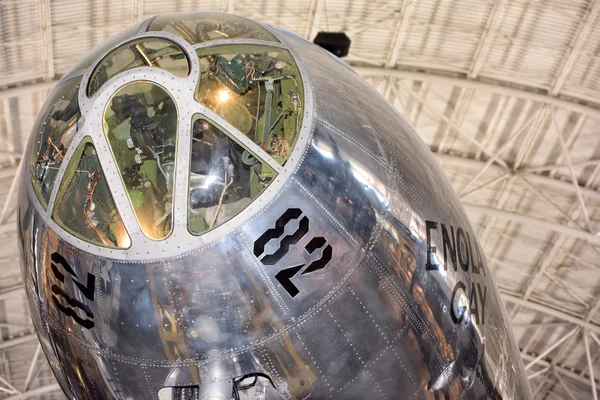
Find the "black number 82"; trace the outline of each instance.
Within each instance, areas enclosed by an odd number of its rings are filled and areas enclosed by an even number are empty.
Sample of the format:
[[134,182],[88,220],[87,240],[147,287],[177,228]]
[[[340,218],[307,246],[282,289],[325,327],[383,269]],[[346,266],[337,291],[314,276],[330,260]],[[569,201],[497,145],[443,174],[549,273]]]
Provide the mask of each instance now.
[[[52,299],[57,308],[66,315],[70,317],[76,322],[85,328],[90,329],[95,326],[94,320],[94,315],[89,306],[77,299],[71,297],[60,285],[55,284],[51,285]],[[74,279],[78,277],[65,258],[55,251],[51,256],[51,267],[54,277],[63,284],[65,281],[65,275],[59,269],[58,265],[71,276],[71,279],[83,295],[92,302],[94,301],[95,275],[88,273],[86,286]],[[76,309],[83,311],[88,318],[82,318],[76,313]],[[59,297],[63,299],[68,305],[67,307],[61,303]]]
[[[309,228],[309,219],[299,208],[291,208],[286,210],[280,218],[275,222],[275,228],[271,228],[265,231],[254,243],[254,255],[265,265],[275,265],[289,252],[290,246],[297,244],[308,232]],[[318,260],[312,261],[306,268],[306,264],[302,264],[280,270],[275,276],[277,280],[292,298],[299,294],[299,290],[290,280],[302,270],[301,275],[309,274],[322,269],[331,261],[333,251],[331,245],[327,244],[327,240],[322,237],[313,237],[304,249],[310,254],[326,245],[322,252],[321,256]],[[279,247],[273,254],[265,253],[265,247],[271,240],[280,238]],[[285,228],[289,223],[299,219],[298,227],[292,234],[285,234]]]

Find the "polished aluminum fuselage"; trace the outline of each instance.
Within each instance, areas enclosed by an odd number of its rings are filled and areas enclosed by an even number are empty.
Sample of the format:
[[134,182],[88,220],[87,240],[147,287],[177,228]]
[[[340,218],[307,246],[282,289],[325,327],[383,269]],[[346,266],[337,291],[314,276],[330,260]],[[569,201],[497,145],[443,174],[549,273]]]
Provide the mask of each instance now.
[[[161,387],[211,384],[258,371],[269,375],[283,398],[384,399],[431,399],[454,398],[479,399],[529,399],[531,394],[505,310],[480,245],[462,205],[437,161],[403,116],[350,68],[313,44],[281,30],[270,28],[293,48],[298,62],[302,64],[313,102],[307,105],[306,146],[273,197],[251,216],[232,219],[241,223],[229,233],[168,258],[149,247],[148,256],[124,257],[119,249],[97,254],[70,243],[52,228],[24,173],[19,214],[23,271],[32,317],[45,353],[63,389],[73,399],[156,399]],[[52,299],[53,265],[59,253],[82,282],[89,273],[95,276],[93,302],[78,294],[93,316],[94,328],[87,329],[56,309]],[[322,267],[306,273],[308,266],[324,256],[331,245],[331,259]],[[312,253],[307,245],[316,237],[327,243]],[[286,251],[273,263],[263,257],[284,247]],[[76,294],[73,281],[65,278],[62,288]],[[301,266],[284,278],[280,271]],[[282,230],[263,236],[270,230],[275,230],[279,219]],[[296,232],[299,240],[286,242]]]

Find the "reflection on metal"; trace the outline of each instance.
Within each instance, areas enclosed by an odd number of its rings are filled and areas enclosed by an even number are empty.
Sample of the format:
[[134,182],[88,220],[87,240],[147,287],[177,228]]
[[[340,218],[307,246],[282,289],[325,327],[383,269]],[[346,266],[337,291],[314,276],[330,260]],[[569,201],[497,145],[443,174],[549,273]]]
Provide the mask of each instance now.
[[[86,61],[78,97],[85,123],[66,153],[50,198],[61,208],[59,187],[68,187],[69,165],[78,165],[81,143],[90,138],[131,244],[127,248],[105,247],[94,234],[84,236],[57,224],[41,204],[31,183],[20,187],[19,218],[23,273],[33,321],[42,347],[64,392],[71,398],[133,399],[205,397],[228,399],[376,398],[531,399],[527,378],[502,303],[480,245],[459,200],[427,146],[423,144],[404,118],[339,59],[293,34],[228,15],[199,13],[158,17],[162,27],[151,35],[177,44],[189,61],[189,76],[179,77],[145,65],[117,73],[90,99],[85,92],[96,65]],[[131,30],[93,56],[98,64],[111,50],[140,37]],[[210,87],[217,82],[211,104],[195,93]],[[217,108],[236,100],[237,112],[226,114]],[[67,200],[92,211],[88,197]],[[257,89],[254,103],[243,95]],[[223,43],[222,32],[230,37],[230,44]]]

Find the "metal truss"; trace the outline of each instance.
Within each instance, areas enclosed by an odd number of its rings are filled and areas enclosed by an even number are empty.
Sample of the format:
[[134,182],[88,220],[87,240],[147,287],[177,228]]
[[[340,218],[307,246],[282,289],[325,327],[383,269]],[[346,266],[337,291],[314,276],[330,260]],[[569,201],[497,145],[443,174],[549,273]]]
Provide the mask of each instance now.
[[575,325],[588,330],[597,334],[600,334],[600,326],[590,322],[580,317],[555,309],[551,307],[515,296],[506,292],[501,291],[502,298],[506,302],[515,304],[526,308],[535,311],[551,316],[555,317],[561,320]]
[[468,88],[478,90],[482,90],[494,93],[542,103],[547,103],[565,109],[581,113],[600,120],[600,104],[582,101],[575,101],[570,99],[550,95],[547,90],[521,85],[517,85],[511,82],[503,81],[495,79],[487,79],[483,80],[475,79],[470,79],[464,74],[435,70],[427,70],[426,72],[407,67],[388,68],[382,67],[367,67],[351,63],[354,70],[364,77],[385,77],[444,84],[452,86]]
[[19,392],[3,400],[21,400],[33,398],[38,398],[40,396],[54,392],[60,391],[60,386],[56,383],[37,388],[32,390],[23,392]]
[[[515,171],[507,171],[496,164],[493,164],[488,167],[488,171],[497,174],[508,174],[508,177],[522,177],[537,185],[560,191],[571,191],[573,187],[572,183],[567,182],[547,176],[536,174],[539,172],[559,167],[564,167],[561,164],[557,165],[537,167],[524,167]],[[439,161],[449,163],[458,166],[462,166],[479,171],[485,167],[486,162],[466,157],[434,152]],[[579,191],[588,198],[600,201],[600,192],[580,185]],[[589,160],[577,163],[573,163],[574,166],[591,165],[598,165],[600,160]],[[466,192],[462,197],[466,197]]]

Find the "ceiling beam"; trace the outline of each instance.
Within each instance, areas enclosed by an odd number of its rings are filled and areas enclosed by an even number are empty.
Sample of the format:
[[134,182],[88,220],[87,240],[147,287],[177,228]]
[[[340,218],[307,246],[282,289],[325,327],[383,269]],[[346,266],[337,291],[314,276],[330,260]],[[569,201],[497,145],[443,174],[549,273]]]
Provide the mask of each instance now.
[[50,0],[43,0],[39,2],[40,8],[40,21],[41,37],[42,41],[41,46],[42,47],[41,52],[45,66],[46,78],[52,80],[55,74],[54,62],[52,24]]
[[[543,166],[527,167],[522,169],[528,172],[541,172],[550,171],[559,168],[568,168],[568,165],[563,163],[564,164],[541,165]],[[595,158],[589,160],[571,163],[575,167],[596,166],[600,165],[600,160]]]
[[[5,100],[0,101],[0,106],[2,106],[2,111],[0,111],[0,118],[4,119],[4,136],[6,137],[5,144],[5,149],[10,153],[15,153],[15,145],[16,139],[20,137],[21,132],[15,132],[13,129],[13,125],[12,114],[11,105],[8,99],[3,99]],[[8,158],[11,165],[16,165],[16,156],[10,154]]]
[[30,363],[30,366],[28,370],[24,385],[24,389],[23,392],[26,392],[29,388],[32,382],[41,369],[37,367],[37,372],[36,369],[37,361],[41,353],[41,345],[42,344],[38,343],[36,350],[32,359]]
[[594,400],[598,400],[598,397],[596,387],[596,382],[594,376],[594,371],[592,359],[590,349],[588,334],[587,330],[584,330],[583,334],[584,344],[585,344],[586,356],[588,364],[588,369],[590,381],[590,385],[592,390],[593,398]]
[[3,399],[6,400],[22,400],[32,398],[38,398],[42,395],[53,392],[58,391],[61,389],[58,383],[48,385],[44,386],[13,396]]
[[521,298],[505,292],[501,291],[501,296],[504,301],[507,302],[522,306],[531,310],[540,312],[579,326],[596,333],[600,333],[600,325],[589,322],[581,318],[547,306],[527,300]]
[[556,117],[556,115],[553,111],[551,114],[551,118],[555,133],[562,150],[564,159],[566,160],[569,168],[569,172],[571,176],[572,183],[577,196],[581,212],[583,213],[585,221],[586,221],[590,232],[593,232],[593,228],[591,224],[589,214],[585,202],[581,193],[580,186],[578,182],[577,175],[574,169],[569,152],[569,149],[564,139],[563,134],[559,126]]
[[600,246],[600,236],[591,233],[580,229],[570,227],[562,224],[531,217],[515,212],[485,206],[466,203],[462,204],[468,212],[482,214],[508,220],[515,222],[533,226],[566,235],[575,238]]
[[7,168],[0,168],[0,180],[9,178],[13,179],[17,171],[17,167],[9,167]]
[[222,4],[221,9],[223,12],[230,13],[234,13],[235,8],[234,1],[235,0],[222,0]]
[[[525,177],[531,182],[540,185],[553,188],[563,192],[573,192],[573,187],[572,183],[564,181],[554,178],[541,175],[528,171],[527,168],[524,168],[510,173],[514,175]],[[473,169],[480,171],[486,164],[486,162],[477,160],[471,158],[434,152],[438,161]],[[600,192],[580,185],[580,189],[582,194],[594,200],[600,201]],[[487,168],[493,173],[502,174],[508,172],[497,164],[492,164]]]
[[144,0],[131,0],[131,21],[130,21],[132,25],[135,24],[140,21],[143,20],[144,14]]
[[[531,369],[530,368],[535,365],[543,358],[547,355],[553,350],[565,341],[570,337],[578,332],[580,328],[575,327],[566,335],[562,336],[559,340],[555,342],[535,358],[525,365],[525,370]],[[530,379],[532,378],[527,378]]]
[[2,342],[0,342],[0,350],[4,350],[17,346],[34,341],[37,341],[38,339],[37,335],[34,333],[30,333],[32,334],[27,334],[23,336],[12,339]]
[[0,100],[12,98],[17,97],[23,95],[29,95],[34,93],[52,89],[58,81],[53,79],[52,81],[31,83],[11,88],[0,90]]
[[3,235],[7,235],[12,234],[16,231],[17,225],[17,224],[13,222],[9,222],[0,226],[0,237]]
[[570,399],[572,400],[576,400],[575,396],[572,393],[568,386],[561,377],[561,376],[553,367],[553,369],[552,371],[555,376],[563,388],[567,393]]
[[[466,131],[463,128],[444,112],[434,106],[421,94],[399,81],[399,86],[405,89],[403,90],[425,107],[433,116],[442,120],[450,127],[454,129],[462,138],[468,141],[484,153],[491,157],[493,156],[494,152],[482,144],[481,141],[476,139]],[[508,171],[510,168],[504,159],[497,159],[494,161]]]
[[314,40],[318,32],[320,23],[320,19],[323,12],[324,0],[311,0],[310,7],[309,5],[308,20],[304,37],[310,41]]
[[354,70],[364,77],[391,77],[436,83],[440,83],[454,86],[471,88],[543,103],[548,103],[552,105],[587,115],[595,119],[600,120],[600,104],[590,103],[584,99],[580,99],[581,103],[574,101],[552,96],[544,92],[544,90],[536,87],[525,86],[511,82],[487,78],[484,80],[467,78],[465,74],[455,74],[451,76],[449,72],[434,70],[428,70],[424,72],[421,70],[408,69],[358,66],[351,63]]
[[533,113],[535,114],[529,118],[524,122],[517,128],[512,132],[510,136],[491,157],[486,162],[483,168],[479,169],[477,173],[470,179],[468,183],[464,185],[458,193],[461,198],[462,198],[471,185],[477,181],[494,162],[495,160],[499,158],[502,153],[512,145],[513,141],[525,133],[533,122],[536,121],[537,113]]
[[386,67],[393,67],[396,63],[399,57],[400,50],[405,37],[405,36],[414,7],[416,0],[405,0],[402,5],[401,13],[398,16],[397,22],[393,32],[395,32],[387,59],[386,63]]
[[17,192],[19,185],[19,179],[20,173],[23,163],[23,158],[21,157],[14,177],[11,184],[3,206],[0,215],[0,225],[4,224],[7,220],[9,216],[9,210],[11,214],[14,207],[11,207],[11,204],[15,203],[15,207],[17,206],[13,199],[13,198]]
[[600,10],[600,1],[592,0],[583,17],[579,28],[572,41],[567,53],[563,58],[563,61],[554,75],[554,79],[550,86],[549,94],[554,95],[558,94],[564,85],[564,83],[570,72],[580,53],[582,48],[588,39],[597,16]]
[[[591,383],[589,379],[585,377],[580,375],[574,371],[561,366],[556,365],[552,365],[552,369],[563,376],[567,377],[576,381],[584,385],[591,386]],[[535,356],[529,354],[521,353],[522,359],[526,362],[533,360]],[[550,362],[545,360],[541,360],[537,363],[543,367],[551,366]]]
[[507,0],[498,0],[500,1],[495,1],[491,12],[485,26],[484,31],[480,40],[469,69],[468,77],[472,79],[477,77],[484,63],[490,47],[491,40],[495,36],[499,20]]
[[19,286],[9,289],[0,292],[0,300],[5,300],[12,297],[17,294],[21,294],[24,293],[24,286],[20,285]]

